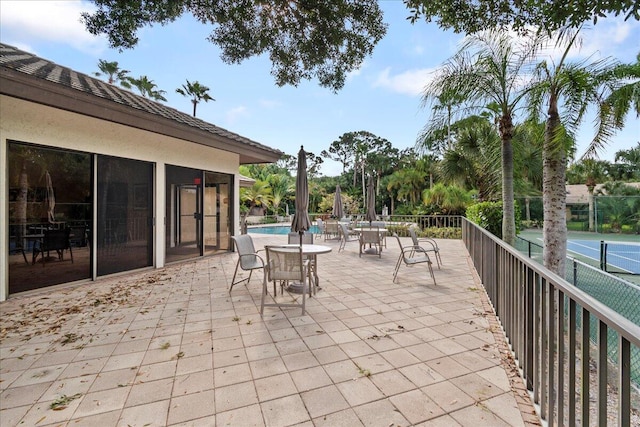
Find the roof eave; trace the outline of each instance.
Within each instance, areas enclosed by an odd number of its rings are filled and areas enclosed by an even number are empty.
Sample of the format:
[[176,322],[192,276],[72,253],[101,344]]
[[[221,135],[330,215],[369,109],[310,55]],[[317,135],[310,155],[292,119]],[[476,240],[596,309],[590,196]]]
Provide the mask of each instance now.
[[277,162],[284,153],[277,150],[265,149],[259,146],[252,146],[242,141],[237,141],[232,138],[228,138],[173,120],[84,92],[7,68],[0,66],[0,78],[2,82],[0,89],[1,94],[48,106],[83,115],[143,130],[184,140],[222,150],[239,154],[239,164],[270,163]]

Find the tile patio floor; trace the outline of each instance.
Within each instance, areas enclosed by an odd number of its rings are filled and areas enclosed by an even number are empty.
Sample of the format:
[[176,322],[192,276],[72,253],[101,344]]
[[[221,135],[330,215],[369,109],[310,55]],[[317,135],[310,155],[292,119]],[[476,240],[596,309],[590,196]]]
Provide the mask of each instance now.
[[[348,243],[345,251],[338,253],[338,242],[326,242],[334,251],[318,258],[322,290],[307,302],[307,314],[302,317],[300,309],[265,308],[264,319],[259,316],[261,274],[254,275],[249,286],[237,285],[229,297],[228,288],[238,255],[228,254],[73,286],[59,287],[13,297],[0,304],[0,426],[289,426],[529,426],[541,425],[511,361],[499,328],[469,262],[466,250],[460,240],[439,240],[444,266],[436,271],[437,287],[428,280],[425,266],[401,267],[396,285],[392,283],[392,273],[399,251],[396,241],[389,239],[381,258],[366,255],[359,259],[357,242]],[[285,236],[251,234],[257,248],[269,243],[285,243]]]

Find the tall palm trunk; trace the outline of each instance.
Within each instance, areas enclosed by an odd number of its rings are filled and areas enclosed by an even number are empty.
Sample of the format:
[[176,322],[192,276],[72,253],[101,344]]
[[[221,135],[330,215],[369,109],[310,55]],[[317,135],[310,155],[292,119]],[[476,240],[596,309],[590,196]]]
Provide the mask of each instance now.
[[590,233],[595,231],[595,223],[594,200],[595,180],[591,179],[587,179],[588,199],[588,213],[589,217],[588,224]]
[[513,151],[512,140],[514,130],[511,115],[505,115],[501,117],[499,125],[502,142],[502,191],[503,209],[502,238],[505,242],[513,246],[515,242],[515,220],[514,197]]
[[557,105],[557,97],[554,93],[550,98],[543,151],[543,205],[544,209],[543,232],[543,261],[545,266],[563,278],[565,274],[565,268],[567,244],[566,205],[566,188],[565,184],[566,162],[566,152],[565,147],[554,142],[556,134],[562,130]]

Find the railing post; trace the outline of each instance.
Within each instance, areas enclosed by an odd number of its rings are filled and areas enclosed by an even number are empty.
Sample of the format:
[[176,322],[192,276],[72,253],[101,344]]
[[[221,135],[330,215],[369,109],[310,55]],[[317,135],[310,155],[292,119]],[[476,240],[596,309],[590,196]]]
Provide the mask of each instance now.
[[525,367],[524,371],[525,379],[525,383],[528,390],[533,390],[533,377],[534,357],[533,353],[534,349],[534,339],[535,341],[534,328],[535,317],[534,310],[534,271],[527,267],[526,274],[525,305],[526,303],[525,314]]
[[565,384],[564,380],[565,376],[565,318],[565,298],[564,293],[561,289],[556,289],[557,293],[557,311],[558,315],[557,322],[557,387],[556,395],[557,409],[557,424],[560,426],[564,425],[564,411],[565,407],[564,392]]
[[572,298],[569,302],[569,320],[568,324],[569,342],[569,356],[567,361],[569,370],[568,377],[568,425],[571,426],[575,425],[576,413],[575,407],[576,403],[576,394],[574,393],[576,382],[576,346],[577,342],[576,338],[577,322],[577,308],[576,303]]
[[590,313],[584,306],[582,309],[582,319],[581,350],[581,385],[580,389],[581,399],[581,419],[580,421],[582,425],[589,425],[590,409],[590,362]]
[[[559,277],[531,260],[533,249],[539,249],[535,243],[528,242],[529,259],[525,256],[466,219],[462,218],[463,239],[497,316],[502,324],[513,355],[518,361],[527,389],[531,391],[534,404],[539,405],[539,416],[550,425],[606,425],[611,402],[608,398],[607,374],[617,375],[617,426],[630,426],[632,412],[631,401],[635,369],[631,359],[640,345],[640,330],[637,325],[596,300],[578,287],[579,279],[584,281],[584,274],[577,271],[583,264],[572,258],[573,279]],[[608,335],[615,332],[619,336],[618,349],[618,369],[608,369]],[[597,372],[591,372],[591,362],[597,362]],[[591,382],[597,383],[596,389],[590,389]],[[606,248],[602,260],[606,265]],[[591,319],[596,326],[592,330]]]
[[630,398],[631,394],[630,379],[631,374],[630,357],[630,342],[623,337],[619,335],[618,342],[619,340],[618,349],[619,355],[618,359],[619,375],[619,381],[618,386],[619,392],[618,415],[618,425],[623,426],[629,426],[630,424],[631,407]]
[[597,413],[598,418],[597,422],[599,426],[606,427],[607,423],[607,368],[608,332],[606,323],[598,319],[597,322],[598,326],[597,333],[597,350],[598,354],[597,369],[597,384],[598,392]]

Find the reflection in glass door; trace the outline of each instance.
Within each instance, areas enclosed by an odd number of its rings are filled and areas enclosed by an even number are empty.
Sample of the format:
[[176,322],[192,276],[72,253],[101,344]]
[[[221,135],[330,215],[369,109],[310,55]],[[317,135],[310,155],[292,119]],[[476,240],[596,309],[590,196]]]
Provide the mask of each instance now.
[[[90,154],[8,141],[8,171],[2,171],[7,175],[8,207],[8,228],[0,231],[7,234],[9,245],[8,269],[10,294],[78,280],[91,278],[91,244],[89,239],[91,227],[92,203],[92,163]],[[54,244],[48,237],[60,231],[66,229],[68,238]]]
[[232,219],[231,205],[230,207],[232,175],[198,170],[175,166],[166,166],[167,190],[166,231],[166,261],[171,262],[229,250]]
[[204,253],[211,254],[220,251],[227,251],[230,247],[231,222],[230,192],[232,175],[210,172],[205,172],[204,222]]
[[177,223],[175,229],[175,245],[183,247],[199,247],[198,231],[199,227],[199,223],[198,218],[200,214],[198,191],[198,186],[194,185],[178,185],[176,188],[176,205],[178,213],[177,218]]
[[205,187],[204,200],[204,232],[205,252],[206,252],[216,249],[219,245],[219,218],[218,213],[219,209],[218,202],[219,197],[218,186],[219,185],[207,183]]
[[202,227],[202,196],[201,192],[202,184],[202,171],[189,168],[167,165],[166,170],[166,253],[166,262],[172,262],[195,257],[202,255],[201,233]]

